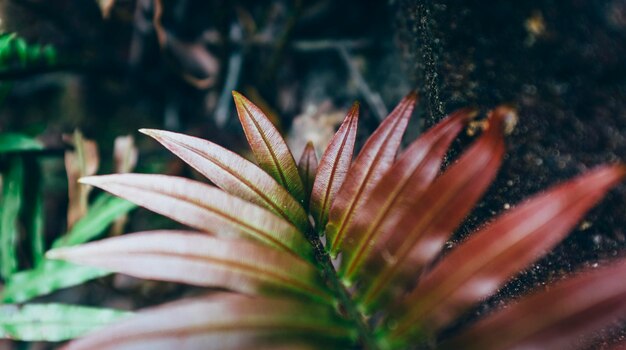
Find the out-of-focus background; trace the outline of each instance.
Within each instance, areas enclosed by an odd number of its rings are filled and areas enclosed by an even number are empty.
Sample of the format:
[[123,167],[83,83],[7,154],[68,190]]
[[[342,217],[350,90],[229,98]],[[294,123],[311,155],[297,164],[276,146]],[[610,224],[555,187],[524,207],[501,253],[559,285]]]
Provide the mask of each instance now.
[[[298,157],[306,141],[314,141],[319,155],[353,100],[361,101],[360,141],[371,132],[400,99],[413,88],[418,90],[422,99],[407,133],[407,142],[455,108],[473,104],[484,112],[503,102],[515,106],[519,113],[518,126],[508,138],[508,153],[501,172],[488,194],[457,234],[459,240],[495,214],[504,211],[530,194],[601,163],[626,160],[626,1],[443,1],[277,0],[259,1],[177,0],[0,0],[0,132],[15,132],[35,137],[45,145],[46,151],[37,155],[44,169],[45,241],[49,243],[67,229],[68,190],[64,155],[77,141],[70,136],[76,129],[98,144],[99,173],[115,172],[114,141],[117,136],[133,135],[138,152],[136,171],[198,176],[150,139],[136,132],[140,128],[167,129],[206,138],[244,154],[248,151],[232,102],[231,90],[239,90],[270,114]],[[626,250],[626,186],[621,186],[604,201],[559,248],[467,317],[473,318],[501,301],[566,275],[579,266],[623,255]],[[99,282],[69,293],[65,298],[132,309],[166,300],[179,292],[175,287],[154,287],[148,282],[127,281]],[[170,224],[140,209],[129,216],[125,231],[141,230]],[[455,144],[450,160],[473,138],[466,136]]]

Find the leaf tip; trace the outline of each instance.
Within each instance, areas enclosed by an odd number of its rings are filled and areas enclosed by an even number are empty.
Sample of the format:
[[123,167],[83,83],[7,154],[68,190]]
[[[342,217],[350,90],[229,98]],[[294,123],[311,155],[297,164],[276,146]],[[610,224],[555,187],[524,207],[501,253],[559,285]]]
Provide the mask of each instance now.
[[78,181],[80,184],[96,186],[102,183],[102,180],[100,176],[85,176],[87,177],[82,177],[78,179]]
[[518,115],[516,109],[510,106],[506,105],[501,105],[489,112],[488,116],[489,120],[494,121],[494,124],[501,128],[502,131],[507,135],[511,134],[515,127],[518,121]]

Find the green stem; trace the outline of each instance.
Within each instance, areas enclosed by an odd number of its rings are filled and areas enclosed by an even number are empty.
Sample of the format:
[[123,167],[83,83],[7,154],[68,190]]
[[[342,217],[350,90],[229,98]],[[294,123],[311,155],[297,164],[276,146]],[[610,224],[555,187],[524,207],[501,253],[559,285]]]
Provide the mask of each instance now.
[[379,348],[371,330],[348,292],[340,280],[330,258],[317,234],[311,230],[308,238],[314,249],[315,257],[323,271],[323,275],[337,297],[340,305],[347,315],[356,325],[360,340],[364,348],[368,350],[377,350]]

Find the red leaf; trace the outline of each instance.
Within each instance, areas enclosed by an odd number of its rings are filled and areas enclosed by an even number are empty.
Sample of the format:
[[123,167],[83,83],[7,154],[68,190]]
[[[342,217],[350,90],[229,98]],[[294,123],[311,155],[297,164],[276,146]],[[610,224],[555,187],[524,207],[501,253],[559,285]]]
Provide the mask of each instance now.
[[302,154],[298,163],[298,168],[303,184],[305,191],[306,197],[304,203],[308,204],[318,166],[318,162],[313,143],[309,141],[306,146]]
[[141,129],[140,131],[152,137],[209,179],[216,185],[225,191],[246,200],[264,207],[293,223],[305,233],[309,226],[308,217],[301,205],[278,183],[270,176],[254,164],[234,153],[209,141],[185,135],[166,131],[147,129]]
[[391,213],[387,220],[388,226],[382,228],[380,240],[375,243],[375,260],[368,264],[372,279],[360,294],[359,300],[365,312],[370,312],[391,300],[418,276],[419,271],[438,254],[445,242],[490,185],[498,170],[504,151],[503,131],[505,119],[512,118],[512,110],[505,108],[500,108],[492,113],[489,129],[461,157],[420,196],[413,198],[409,203],[405,203],[405,209]]
[[317,224],[318,230],[323,230],[328,218],[328,211],[338,190],[343,183],[351,163],[353,154],[358,121],[359,109],[359,104],[355,103],[350,110],[337,132],[332,139],[325,151],[321,159],[318,171],[316,175],[311,196],[310,210]]
[[581,345],[580,341],[616,321],[626,313],[626,262],[622,260],[608,267],[586,272],[579,276],[557,284],[542,292],[537,293],[490,315],[444,345],[445,349],[479,349],[483,350],[500,349],[571,349]]
[[227,239],[212,237],[205,234],[180,231],[152,231],[126,235],[72,247],[54,249],[45,254],[48,258],[65,260],[81,265],[96,267],[141,278],[184,283],[200,286],[225,288],[244,293],[255,294],[273,294],[296,293],[329,303],[333,303],[333,299],[329,294],[322,279],[314,266],[289,254],[254,242],[238,239]]
[[350,168],[345,180],[337,193],[329,212],[329,222],[326,228],[328,246],[326,247],[334,258],[341,250],[347,224],[352,218],[354,213],[359,211],[376,184],[393,163],[403,135],[418,97],[417,93],[413,92],[406,96],[381,124],[368,140]]
[[626,166],[604,166],[554,188],[545,193],[537,195],[515,209],[501,216],[493,223],[473,235],[464,243],[448,255],[423,278],[418,286],[402,303],[397,309],[400,314],[398,326],[394,329],[394,334],[401,335],[416,327],[424,327],[430,330],[436,330],[446,325],[474,304],[496,292],[502,285],[521,270],[545,254],[561,241],[584,215],[591,208],[604,196],[607,191],[621,180],[626,173]]
[[167,217],[200,230],[220,235],[252,238],[279,249],[313,261],[312,247],[296,227],[270,212],[211,186],[183,178],[162,175],[120,174],[82,178],[81,182],[93,185]]
[[238,92],[233,91],[233,95],[238,114],[249,144],[261,168],[267,172],[283,186],[298,200],[303,204],[304,198],[304,188],[298,172],[294,158],[286,143],[276,128],[262,111],[255,105]]
[[370,197],[355,215],[353,220],[347,225],[345,247],[342,251],[342,264],[339,272],[345,283],[352,283],[363,262],[367,260],[373,245],[378,239],[387,222],[394,217],[406,215],[414,215],[406,204],[419,197],[422,193],[432,182],[438,173],[444,156],[450,144],[461,130],[467,121],[475,115],[475,111],[470,109],[463,109],[454,113],[431,129],[411,144],[399,159],[383,177],[373,191]]
[[180,350],[213,349],[217,350],[266,349],[342,349],[349,348],[355,337],[355,331],[344,321],[338,318],[334,310],[323,305],[299,302],[292,300],[282,300],[226,295],[227,296],[204,297],[165,305],[150,309],[70,343],[64,350],[89,350],[96,349],[135,350],[140,349],[163,350],[175,349]]

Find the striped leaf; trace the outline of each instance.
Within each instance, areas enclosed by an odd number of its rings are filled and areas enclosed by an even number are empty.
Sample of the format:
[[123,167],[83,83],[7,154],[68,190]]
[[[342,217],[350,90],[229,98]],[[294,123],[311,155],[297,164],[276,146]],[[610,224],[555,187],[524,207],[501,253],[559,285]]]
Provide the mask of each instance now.
[[140,278],[185,283],[200,286],[225,288],[244,293],[255,294],[275,294],[286,293],[303,295],[329,303],[333,302],[314,266],[289,254],[258,243],[245,240],[217,238],[201,233],[194,233],[182,231],[153,231],[132,234],[102,240],[73,247],[53,249],[46,254],[48,258],[65,260],[73,263],[95,267]]
[[257,166],[240,156],[209,141],[181,134],[166,131],[147,129],[139,130],[152,137],[209,179],[217,186],[231,194],[266,208],[296,225],[301,231],[306,232],[309,226],[307,214],[299,203],[279,183]]
[[359,104],[355,103],[349,111],[341,126],[333,137],[321,158],[319,167],[315,179],[311,196],[310,209],[313,216],[319,228],[323,230],[328,218],[328,212],[332,204],[337,192],[343,183],[347,175],[353,156],[357,128],[359,111]]
[[327,248],[333,258],[337,255],[343,246],[343,241],[345,237],[345,231],[349,222],[353,217],[354,213],[359,212],[361,208],[384,173],[390,168],[393,163],[403,135],[417,99],[417,93],[411,93],[402,100],[399,104],[381,124],[368,140],[352,165],[330,208],[328,225],[326,226],[327,240]]
[[239,118],[242,125],[249,144],[261,168],[267,172],[292,194],[292,195],[303,204],[305,196],[304,187],[299,175],[297,167],[294,158],[285,141],[275,127],[263,112],[255,105],[238,92],[233,91],[233,95]]
[[268,245],[312,261],[312,247],[296,227],[269,211],[231,195],[217,188],[194,181],[182,178],[162,175],[120,174],[82,178],[81,182],[93,185],[148,209],[194,228],[217,235],[236,236],[255,239]]

